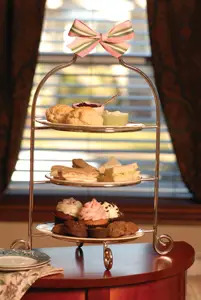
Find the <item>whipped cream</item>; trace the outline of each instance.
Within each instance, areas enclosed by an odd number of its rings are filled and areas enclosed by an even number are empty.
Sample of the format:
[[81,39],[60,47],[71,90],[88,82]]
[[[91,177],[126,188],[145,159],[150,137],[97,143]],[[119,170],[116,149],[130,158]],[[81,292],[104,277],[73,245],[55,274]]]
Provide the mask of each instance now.
[[120,215],[121,214],[118,207],[114,204],[112,203],[104,202],[102,205],[102,206],[104,209],[106,213],[108,218],[111,219],[118,218]]
[[64,199],[61,201],[59,201],[56,207],[56,210],[65,213],[63,214],[68,214],[75,217],[78,217],[79,213],[83,206],[81,202],[77,200],[72,197],[68,199]]
[[124,113],[119,111],[111,111],[105,110],[104,114],[107,115],[112,115],[110,116],[114,115],[113,116],[128,115],[128,113]]
[[92,201],[85,203],[83,207],[80,212],[80,219],[86,220],[90,220],[94,221],[103,219],[107,219],[107,215],[103,207],[96,199],[92,199]]

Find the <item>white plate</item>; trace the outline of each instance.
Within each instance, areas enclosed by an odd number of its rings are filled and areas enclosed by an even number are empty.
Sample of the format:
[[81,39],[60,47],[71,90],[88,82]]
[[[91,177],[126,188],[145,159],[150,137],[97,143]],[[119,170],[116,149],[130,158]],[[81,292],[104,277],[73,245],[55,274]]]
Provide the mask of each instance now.
[[100,243],[105,242],[107,241],[111,243],[120,242],[125,242],[127,241],[136,239],[144,235],[144,231],[140,229],[134,234],[132,235],[124,236],[117,238],[83,238],[79,237],[67,236],[56,234],[53,233],[52,230],[54,223],[43,223],[45,224],[40,224],[36,226],[36,229],[42,233],[43,233],[57,239],[71,242],[80,243]]
[[42,265],[46,264],[50,261],[50,257],[46,254],[38,251],[36,250],[28,250],[14,249],[10,250],[2,249],[0,251],[0,270],[3,271],[9,271],[26,270],[42,266]]
[[143,124],[141,123],[135,124],[137,123],[129,123],[124,126],[93,126],[85,125],[79,126],[67,124],[59,123],[54,123],[50,122],[45,119],[36,119],[36,122],[47,126],[52,129],[66,131],[88,132],[103,132],[101,133],[123,132],[138,131],[143,129],[147,127]]
[[92,182],[74,181],[70,181],[58,179],[56,179],[50,175],[45,175],[46,178],[50,180],[50,182],[56,184],[60,185],[73,186],[90,187],[117,187],[135,185],[141,183],[141,178],[137,180],[133,181],[115,182]]

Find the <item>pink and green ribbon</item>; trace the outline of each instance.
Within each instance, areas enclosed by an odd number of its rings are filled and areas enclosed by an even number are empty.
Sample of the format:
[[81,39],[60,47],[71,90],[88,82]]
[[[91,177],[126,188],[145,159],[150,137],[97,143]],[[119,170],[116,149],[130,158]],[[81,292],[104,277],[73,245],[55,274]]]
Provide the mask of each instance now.
[[134,36],[134,32],[132,27],[132,23],[130,21],[126,21],[115,26],[107,33],[105,34],[98,33],[93,30],[84,23],[76,19],[73,24],[68,34],[68,35],[73,37],[77,37],[73,42],[68,45],[69,48],[80,57],[84,57],[89,53],[96,47],[99,42],[104,49],[110,53],[113,56],[117,58],[123,55],[127,50],[130,45],[124,42],[124,41],[132,39]]

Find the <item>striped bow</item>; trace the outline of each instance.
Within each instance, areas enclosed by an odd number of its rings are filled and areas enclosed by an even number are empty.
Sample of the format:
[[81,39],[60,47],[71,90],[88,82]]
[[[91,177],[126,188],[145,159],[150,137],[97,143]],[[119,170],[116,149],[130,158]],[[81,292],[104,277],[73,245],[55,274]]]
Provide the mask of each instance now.
[[84,23],[78,20],[75,20],[68,34],[68,35],[74,37],[78,37],[72,42],[68,46],[73,52],[82,57],[86,56],[90,52],[95,48],[98,43],[100,43],[104,49],[110,53],[113,56],[117,58],[124,54],[128,50],[129,45],[123,41],[132,39],[134,36],[132,25],[130,21],[126,21],[115,26],[106,34],[101,34],[94,31]]

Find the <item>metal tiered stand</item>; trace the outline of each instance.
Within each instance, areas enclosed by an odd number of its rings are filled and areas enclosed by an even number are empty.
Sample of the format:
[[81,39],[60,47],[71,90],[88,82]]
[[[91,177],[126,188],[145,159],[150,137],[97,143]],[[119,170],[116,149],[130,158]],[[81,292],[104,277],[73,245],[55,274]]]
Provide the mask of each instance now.
[[[156,111],[156,125],[149,125],[129,123],[128,126],[103,126],[99,127],[87,126],[76,126],[64,124],[55,124],[40,120],[35,120],[36,103],[41,89],[49,77],[61,69],[69,67],[76,62],[78,57],[75,53],[72,60],[67,63],[58,65],[46,74],[39,84],[35,92],[32,105],[31,116],[31,126],[30,149],[30,173],[29,196],[29,210],[28,233],[28,240],[17,240],[12,243],[11,247],[14,248],[20,246],[26,249],[32,249],[33,230],[32,231],[33,223],[34,191],[34,183],[40,183],[38,182],[34,182],[34,154],[35,130],[53,129],[66,131],[89,132],[94,132],[109,133],[135,131],[154,128],[156,132],[155,169],[154,177],[147,178],[143,178],[143,176],[139,182],[131,183],[102,183],[92,184],[72,183],[72,185],[94,187],[101,186],[106,188],[111,187],[130,185],[139,183],[143,181],[154,181],[154,208],[153,206],[154,213],[153,228],[149,230],[145,230],[141,229],[134,235],[117,238],[84,238],[64,236],[52,233],[50,224],[40,224],[36,227],[39,231],[52,237],[58,239],[76,243],[80,249],[84,243],[103,243],[103,257],[105,268],[108,270],[112,268],[113,262],[113,257],[111,249],[108,246],[109,243],[120,243],[133,240],[140,237],[146,233],[153,233],[153,247],[158,254],[165,255],[171,251],[173,247],[173,239],[167,234],[158,235],[158,200],[159,178],[159,167],[160,145],[160,105],[157,91],[154,85],[147,75],[138,68],[129,65],[121,58],[123,57],[118,58],[119,64],[139,74],[148,84],[154,96]],[[56,182],[53,179],[49,178],[49,183],[58,184],[71,185],[70,183]],[[43,126],[35,126],[36,121],[43,124]],[[42,183],[47,183],[47,181],[39,182]]]

